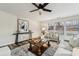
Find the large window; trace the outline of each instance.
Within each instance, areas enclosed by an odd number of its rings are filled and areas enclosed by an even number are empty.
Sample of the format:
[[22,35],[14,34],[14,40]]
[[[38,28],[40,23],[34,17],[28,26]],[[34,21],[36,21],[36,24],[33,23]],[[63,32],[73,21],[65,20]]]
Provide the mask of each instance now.
[[64,22],[66,23],[66,29],[67,35],[78,34],[79,32],[79,20],[72,20]]
[[70,35],[75,35],[79,34],[79,20],[72,19],[70,20],[59,22],[52,22],[52,21],[48,23],[44,24],[43,25],[43,29],[45,27],[48,32],[56,32],[60,34],[61,34],[65,35],[63,34]]

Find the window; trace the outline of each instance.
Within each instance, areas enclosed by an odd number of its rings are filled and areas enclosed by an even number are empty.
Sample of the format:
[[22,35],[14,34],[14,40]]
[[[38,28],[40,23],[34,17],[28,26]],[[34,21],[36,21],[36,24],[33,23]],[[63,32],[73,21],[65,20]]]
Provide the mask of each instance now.
[[60,34],[64,34],[64,27],[63,23],[59,22],[56,22],[56,29],[55,30]]
[[66,30],[68,35],[77,34],[78,34],[79,30],[79,20],[69,20],[71,21],[66,21]]

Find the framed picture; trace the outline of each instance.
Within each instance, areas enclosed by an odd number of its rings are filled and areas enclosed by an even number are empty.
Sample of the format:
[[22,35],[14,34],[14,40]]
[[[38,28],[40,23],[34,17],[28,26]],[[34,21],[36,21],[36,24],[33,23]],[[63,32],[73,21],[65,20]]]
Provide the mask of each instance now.
[[17,21],[17,29],[19,33],[28,32],[29,30],[29,22],[27,20],[19,19]]

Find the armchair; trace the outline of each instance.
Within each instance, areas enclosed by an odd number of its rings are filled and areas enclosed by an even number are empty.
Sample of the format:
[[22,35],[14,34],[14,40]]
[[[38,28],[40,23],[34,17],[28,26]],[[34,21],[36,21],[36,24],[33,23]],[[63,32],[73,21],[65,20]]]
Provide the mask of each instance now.
[[54,33],[52,32],[50,33],[46,33],[46,34],[41,36],[42,41],[46,42],[45,41],[57,42],[59,45],[59,37],[58,33]]

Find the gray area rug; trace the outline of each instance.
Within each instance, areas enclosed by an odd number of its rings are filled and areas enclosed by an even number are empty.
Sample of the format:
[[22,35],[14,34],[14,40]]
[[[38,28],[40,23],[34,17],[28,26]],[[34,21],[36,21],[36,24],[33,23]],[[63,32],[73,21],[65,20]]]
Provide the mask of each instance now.
[[28,44],[21,46],[11,50],[11,55],[14,56],[34,56],[34,54],[29,51],[28,50]]
[[[28,52],[29,44],[26,44],[24,45],[11,50],[11,55],[14,56],[36,56],[36,55],[32,53],[29,51]],[[51,45],[42,55],[43,56],[53,56],[57,49],[57,45],[55,44]]]

